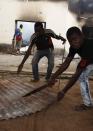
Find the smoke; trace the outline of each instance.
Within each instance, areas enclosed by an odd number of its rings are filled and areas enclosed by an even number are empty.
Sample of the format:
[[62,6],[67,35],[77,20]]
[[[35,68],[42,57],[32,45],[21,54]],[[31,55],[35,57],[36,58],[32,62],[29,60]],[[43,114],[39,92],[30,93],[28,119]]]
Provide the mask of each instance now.
[[15,0],[18,1],[46,1],[57,2],[60,1],[58,2],[64,1],[68,1],[66,0]]
[[68,0],[68,6],[69,10],[75,13],[82,14],[80,15],[88,13],[89,14],[93,14],[93,0]]

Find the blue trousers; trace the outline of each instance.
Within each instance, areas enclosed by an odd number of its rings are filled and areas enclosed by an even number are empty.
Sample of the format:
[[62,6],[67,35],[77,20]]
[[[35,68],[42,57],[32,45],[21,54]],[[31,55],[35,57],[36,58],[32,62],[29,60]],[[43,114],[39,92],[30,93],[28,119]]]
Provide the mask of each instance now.
[[[47,81],[50,77],[54,66],[54,54],[53,50],[49,49],[45,49],[47,50],[37,50],[34,55],[32,61],[32,70],[34,79],[37,79],[35,80],[39,79],[38,66],[38,64],[41,58],[46,57],[47,57],[48,61],[48,64],[46,76]],[[42,68],[42,67],[41,66],[41,68]]]
[[80,85],[81,95],[83,99],[84,104],[87,106],[93,106],[93,103],[90,92],[89,81],[88,79],[91,72],[93,72],[93,64],[89,65],[85,68],[85,69],[80,76],[79,81],[80,81]]

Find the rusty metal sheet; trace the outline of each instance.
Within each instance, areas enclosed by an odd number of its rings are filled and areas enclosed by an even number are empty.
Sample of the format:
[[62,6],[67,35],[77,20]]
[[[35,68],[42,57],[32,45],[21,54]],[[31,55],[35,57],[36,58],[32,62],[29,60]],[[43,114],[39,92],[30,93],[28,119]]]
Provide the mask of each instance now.
[[[57,92],[54,92],[53,89],[46,88],[34,94],[30,95],[26,97],[21,97],[23,96],[31,91],[34,91],[32,90],[37,89],[39,84],[41,85],[43,84],[39,83],[36,85],[32,83],[26,79],[25,80],[25,75],[21,77],[22,76],[13,75],[9,75],[9,74],[2,77],[0,77],[0,120],[12,118],[15,118],[19,116],[22,116],[31,114],[41,110],[47,107],[51,104],[56,101]],[[30,77],[29,75],[28,77]]]

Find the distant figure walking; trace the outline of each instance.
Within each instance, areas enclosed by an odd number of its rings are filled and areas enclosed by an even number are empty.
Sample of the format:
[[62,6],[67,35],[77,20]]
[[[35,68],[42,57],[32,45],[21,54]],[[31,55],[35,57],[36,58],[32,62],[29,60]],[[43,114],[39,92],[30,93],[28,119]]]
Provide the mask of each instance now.
[[23,39],[22,38],[22,33],[23,25],[21,23],[18,29],[17,27],[15,30],[15,33],[13,37],[13,44],[14,42],[13,48],[16,49],[16,53],[20,54],[18,53],[20,53],[20,49],[22,44]]

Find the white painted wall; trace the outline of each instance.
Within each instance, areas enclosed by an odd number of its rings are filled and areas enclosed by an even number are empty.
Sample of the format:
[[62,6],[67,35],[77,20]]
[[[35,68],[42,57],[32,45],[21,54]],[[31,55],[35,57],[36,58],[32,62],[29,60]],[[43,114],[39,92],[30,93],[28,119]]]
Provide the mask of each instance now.
[[[59,34],[60,33],[63,37],[67,37],[65,35],[68,28],[72,26],[79,26],[76,20],[75,16],[68,11],[68,7],[67,2],[50,2],[42,1],[38,2],[38,1],[25,2],[13,1],[9,2],[8,0],[6,1],[2,1],[4,0],[0,1],[0,43],[10,43],[11,45],[13,34],[14,34],[15,24],[15,20],[19,19],[22,20],[33,20],[40,21],[38,20],[45,21],[47,24],[47,28],[49,28],[53,29],[55,33]],[[62,41],[59,41],[53,40],[56,48],[60,48],[63,46],[60,46],[61,42]],[[68,42],[67,41],[66,48],[67,51],[69,47]]]

